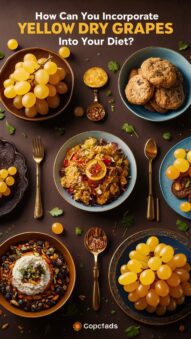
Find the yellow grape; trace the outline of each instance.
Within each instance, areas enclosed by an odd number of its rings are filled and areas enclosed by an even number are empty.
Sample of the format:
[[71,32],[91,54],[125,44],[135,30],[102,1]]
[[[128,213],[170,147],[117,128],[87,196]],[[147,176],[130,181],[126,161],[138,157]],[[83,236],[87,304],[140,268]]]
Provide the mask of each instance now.
[[65,46],[64,46],[60,48],[59,51],[59,55],[63,58],[68,58],[70,56],[70,52],[71,53],[69,48]]
[[179,171],[183,173],[187,171],[188,170],[190,165],[188,161],[188,160],[180,158],[179,158],[174,161],[174,165]]
[[37,60],[34,54],[30,53],[26,53],[28,54],[25,54],[24,59],[24,61],[28,61],[28,60],[37,62]]
[[141,262],[135,259],[130,259],[127,265],[127,266],[129,270],[136,273],[140,273],[142,271],[142,267]]
[[56,73],[57,71],[57,66],[55,62],[49,61],[45,63],[44,68],[50,76],[51,75],[52,75]]
[[155,256],[160,256],[160,253],[162,249],[166,246],[164,243],[161,243],[157,245],[154,252]]
[[143,271],[142,271],[140,275],[140,280],[141,284],[145,285],[149,285],[153,283],[155,279],[155,274],[151,269],[147,269]]
[[157,257],[151,257],[148,262],[148,267],[152,269],[153,271],[158,270],[161,266],[162,262],[160,258],[156,256]]
[[127,285],[132,283],[136,281],[137,279],[137,274],[133,272],[127,272],[119,276],[118,280],[119,284],[123,285]]
[[54,85],[58,84],[60,80],[58,72],[57,72],[54,74],[49,76],[49,83],[53,85]]
[[9,86],[14,84],[14,81],[11,79],[7,79],[3,82],[4,88],[5,88]]
[[23,66],[23,62],[19,62],[15,64],[15,69],[22,68]]
[[170,291],[169,293],[171,297],[176,298],[180,298],[183,294],[183,290],[181,286],[182,285],[179,285],[175,287],[170,287]]
[[48,83],[49,79],[49,75],[46,70],[42,69],[38,70],[35,74],[35,79],[38,84],[41,84],[46,85]]
[[182,305],[185,301],[185,297],[183,294],[181,297],[176,299],[176,304],[178,305]]
[[129,254],[129,258],[132,259],[136,259],[142,261],[146,261],[147,257],[139,252],[134,250],[132,250]]
[[162,265],[157,271],[157,274],[158,278],[162,280],[166,280],[169,279],[172,273],[172,269],[167,265],[166,264]]
[[183,292],[185,296],[191,296],[191,283],[186,281],[187,282],[183,282],[182,285]]
[[132,291],[134,292],[130,292],[128,295],[128,300],[132,302],[137,302],[135,301],[139,300],[139,297],[136,292],[137,291]]
[[136,281],[132,283],[127,285],[124,285],[124,290],[129,293],[130,292],[132,292],[137,289],[138,285],[139,285],[138,281]]
[[66,76],[66,72],[64,68],[59,68],[57,69],[57,73],[59,76],[59,80],[63,80]]
[[138,300],[137,300],[134,305],[135,309],[142,311],[142,310],[146,309],[147,305],[147,303],[146,298],[142,298]]
[[3,192],[3,196],[9,196],[11,193],[11,191],[9,187],[8,186],[5,192]]
[[22,99],[22,103],[25,108],[29,108],[33,106],[34,104],[35,106],[36,100],[36,95],[35,97],[34,93],[30,92],[26,94],[25,94]]
[[156,308],[152,306],[148,305],[147,304],[146,311],[149,313],[154,313],[156,310]]
[[17,109],[22,109],[23,107],[22,100],[22,96],[21,95],[17,95],[13,100],[13,106]]
[[120,268],[120,272],[121,274],[125,273],[129,271],[127,267],[128,266],[124,264],[124,266],[123,264]]
[[49,109],[48,103],[45,101],[47,100],[41,99],[42,100],[38,99],[36,101],[36,109],[38,113],[42,115],[46,115],[48,113]]
[[9,75],[9,79],[13,80],[14,83],[15,80],[14,73],[12,73]]
[[159,243],[159,240],[156,236],[152,236],[148,238],[146,242],[146,243],[149,247],[151,251],[154,251],[156,247]]
[[170,301],[171,300],[169,295],[168,295],[164,297],[160,297],[160,305],[167,306],[169,305]]
[[37,61],[39,65],[44,65],[47,60],[46,58],[39,58],[41,59],[37,59],[39,60]]
[[187,154],[187,159],[191,164],[191,152],[190,150]]
[[38,69],[39,66],[38,65],[35,61],[31,60],[28,60],[24,61],[23,65],[24,69],[30,73],[32,73],[37,69]]
[[6,178],[8,175],[8,170],[6,169],[1,169],[0,172],[0,178],[2,179],[6,179]]
[[16,82],[15,86],[14,86],[16,94],[19,95],[23,95],[29,92],[31,87],[30,83],[26,81],[18,81],[20,82]]
[[19,81],[23,81],[28,79],[30,75],[29,72],[28,72],[23,68],[17,68],[14,72],[14,76],[15,80]]
[[15,182],[15,180],[12,176],[8,176],[5,180],[5,181],[8,186],[13,186]]
[[7,87],[6,87],[4,91],[4,93],[5,97],[10,99],[15,97],[16,96],[16,92],[14,87],[15,86],[11,85]]
[[167,307],[167,310],[170,311],[174,311],[176,309],[177,305],[174,299],[172,298],[171,297],[170,302]]
[[16,39],[10,39],[9,41],[8,39],[7,46],[10,50],[16,50],[18,47],[18,43]]
[[140,284],[136,289],[137,295],[141,298],[145,297],[147,294],[150,287],[150,285],[146,285],[148,286]]
[[35,106],[33,106],[29,108],[25,108],[25,115],[30,118],[32,118],[36,116],[37,115],[37,111]]
[[35,85],[34,92],[35,96],[40,99],[45,99],[49,94],[49,89],[46,85],[40,84],[36,86]]
[[156,309],[156,313],[158,316],[162,316],[165,315],[166,311],[167,311],[166,306],[158,305]]
[[68,90],[68,88],[67,84],[63,82],[59,82],[56,86],[56,89],[59,94],[66,94]]
[[176,272],[173,272],[171,276],[167,281],[168,285],[172,287],[176,287],[180,284],[181,280],[179,276]]
[[187,270],[189,273],[191,269],[191,267],[189,263],[188,263],[186,263],[185,266],[182,267]]
[[54,109],[58,107],[60,104],[60,98],[58,94],[57,94],[53,97],[47,97],[47,101],[50,108]]
[[146,299],[148,305],[155,307],[159,304],[160,300],[159,296],[156,293],[154,289],[150,289],[147,294]]
[[56,95],[56,90],[55,86],[51,85],[52,84],[47,84],[47,86],[49,90],[49,96],[52,97]]
[[176,159],[181,158],[183,159],[184,157],[185,159],[186,153],[185,149],[183,149],[179,148],[181,149],[176,149],[174,153],[175,158],[178,158]]
[[150,252],[150,249],[148,245],[144,243],[140,243],[136,246],[136,250],[142,254],[147,256]]
[[184,202],[182,202],[179,206],[181,211],[186,213],[191,211],[191,206],[190,202],[186,201]]
[[177,179],[178,178],[180,174],[180,170],[173,165],[169,166],[166,170],[166,175],[168,179],[173,180]]
[[186,255],[182,253],[180,253],[176,254],[173,258],[173,263],[174,263],[176,267],[182,267],[187,263],[187,259]]
[[156,292],[158,296],[163,297],[167,296],[169,293],[169,288],[168,284],[164,281],[162,280],[158,280],[155,284],[155,292]]
[[17,168],[14,166],[12,166],[8,168],[8,174],[13,176],[14,175],[17,173]]
[[7,189],[7,187],[6,183],[2,181],[1,183],[0,181],[0,193],[4,193]]
[[183,268],[179,267],[181,268],[176,268],[174,272],[176,273],[174,274],[177,274],[181,281],[188,281],[190,277],[190,275],[188,271],[182,267]]
[[162,257],[162,261],[165,263],[169,262],[173,257],[174,253],[174,250],[172,246],[166,245],[165,248],[164,246],[160,252],[160,256]]

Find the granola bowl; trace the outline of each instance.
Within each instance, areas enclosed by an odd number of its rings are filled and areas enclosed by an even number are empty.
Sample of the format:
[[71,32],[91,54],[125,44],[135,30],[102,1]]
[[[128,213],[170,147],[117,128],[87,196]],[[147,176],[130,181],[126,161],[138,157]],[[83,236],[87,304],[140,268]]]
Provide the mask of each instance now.
[[26,232],[15,235],[1,244],[0,249],[0,304],[8,311],[16,315],[29,318],[36,318],[49,315],[61,308],[69,299],[74,287],[76,278],[75,264],[69,251],[65,245],[57,239],[49,235],[38,232]]

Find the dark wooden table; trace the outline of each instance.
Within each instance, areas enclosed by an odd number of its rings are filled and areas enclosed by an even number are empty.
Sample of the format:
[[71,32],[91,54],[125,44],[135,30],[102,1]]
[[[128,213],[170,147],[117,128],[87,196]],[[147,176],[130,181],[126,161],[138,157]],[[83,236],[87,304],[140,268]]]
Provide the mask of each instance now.
[[[178,141],[189,135],[191,126],[188,122],[190,112],[186,113],[182,118],[161,124],[148,122],[137,118],[125,108],[119,96],[117,85],[118,74],[110,74],[110,81],[108,87],[112,92],[116,101],[116,110],[112,113],[105,90],[100,93],[101,99],[108,111],[108,118],[104,123],[94,124],[85,118],[74,118],[72,113],[75,106],[80,105],[86,107],[91,101],[91,91],[82,84],[82,73],[90,66],[98,65],[107,69],[107,62],[112,59],[122,64],[128,56],[140,48],[152,45],[168,47],[178,51],[178,40],[190,41],[190,14],[188,1],[184,0],[165,1],[161,0],[157,1],[149,0],[144,2],[140,0],[109,2],[111,1],[63,1],[59,0],[51,2],[43,0],[39,1],[35,0],[28,2],[23,0],[11,1],[0,0],[0,32],[1,40],[0,49],[5,51],[7,58],[11,53],[6,46],[7,40],[12,37],[17,38],[22,48],[34,46],[44,47],[58,52],[58,37],[46,35],[20,35],[16,22],[34,21],[34,11],[41,11],[48,13],[58,13],[63,10],[69,13],[79,12],[83,10],[95,13],[105,11],[109,13],[158,13],[162,22],[174,22],[174,35],[137,35],[132,46],[99,47],[93,46],[85,47],[81,46],[71,47],[72,56],[69,60],[75,75],[75,92],[70,107],[57,120],[46,123],[32,123],[18,120],[6,112],[6,119],[16,127],[16,135],[10,136],[5,130],[5,120],[0,122],[0,136],[14,143],[18,149],[26,156],[29,172],[30,185],[22,204],[9,216],[0,220],[1,242],[14,234],[25,231],[40,231],[52,234],[50,225],[55,221],[47,211],[56,206],[63,208],[65,214],[58,219],[64,224],[66,231],[61,239],[67,245],[75,260],[77,271],[77,278],[75,290],[72,297],[67,306],[51,316],[43,319],[32,320],[19,318],[6,312],[0,318],[0,325],[7,322],[9,326],[4,332],[0,329],[0,338],[17,339],[21,337],[33,339],[42,338],[52,338],[56,335],[60,338],[71,338],[77,335],[81,338],[98,338],[107,334],[112,338],[120,337],[125,338],[125,328],[136,323],[123,313],[115,303],[110,293],[107,278],[108,267],[113,252],[123,239],[120,225],[123,213],[128,209],[134,214],[136,221],[135,225],[127,231],[127,236],[142,229],[158,227],[176,229],[176,221],[178,217],[165,203],[160,193],[158,182],[158,171],[160,163],[167,150]],[[122,138],[134,152],[138,167],[138,177],[136,186],[130,198],[121,206],[117,210],[106,213],[91,214],[76,209],[62,200],[55,187],[52,174],[54,158],[61,145],[70,137],[80,132],[95,129],[108,131]],[[100,258],[102,306],[100,311],[96,313],[91,310],[92,280],[92,269],[93,259],[85,249],[83,243],[83,237],[77,237],[74,230],[77,225],[85,231],[92,226],[102,226],[109,237],[108,251]],[[155,195],[160,196],[161,208],[161,223],[149,222],[145,219],[148,173],[147,163],[143,151],[143,146],[148,137],[154,137],[159,145],[160,153],[154,164],[154,181]],[[35,165],[32,159],[32,138],[39,135],[42,137],[46,150],[46,158],[43,164],[42,173],[44,206],[45,210],[44,218],[40,221],[34,220],[33,216],[35,189]],[[180,323],[165,327],[159,328],[141,325],[140,338],[188,338],[190,330],[189,317],[182,322],[188,330],[180,334],[178,330]],[[76,321],[83,323],[112,323],[117,324],[119,330],[82,330],[78,334],[73,331],[72,324]],[[135,125],[140,137],[130,136],[120,129],[124,121]],[[168,130],[173,134],[172,142],[163,141],[162,134]],[[57,135],[54,126],[64,126],[66,130],[64,136]],[[189,60],[190,50],[183,52]],[[21,335],[18,326],[22,326],[24,331]],[[85,296],[85,300],[80,300],[80,295]],[[115,231],[115,224],[119,225]],[[111,315],[112,310],[117,312]],[[27,134],[27,140],[23,134]],[[2,59],[0,66],[4,63]]]

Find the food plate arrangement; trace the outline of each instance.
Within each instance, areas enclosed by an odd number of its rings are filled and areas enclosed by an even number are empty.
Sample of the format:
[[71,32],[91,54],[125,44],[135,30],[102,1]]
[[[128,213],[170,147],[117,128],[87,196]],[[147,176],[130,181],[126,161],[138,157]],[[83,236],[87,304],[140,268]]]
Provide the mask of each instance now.
[[[182,140],[176,144],[168,151],[163,160],[160,167],[159,179],[160,183],[161,190],[164,198],[169,206],[177,213],[182,216],[186,218],[191,219],[191,212],[188,210],[187,212],[182,210],[180,207],[182,202],[187,202],[188,200],[188,193],[184,196],[183,194],[181,198],[179,198],[173,194],[172,187],[172,180],[170,180],[167,176],[167,169],[173,164],[176,159],[175,160],[174,152],[181,149],[189,151],[190,149],[191,137],[189,137]],[[185,187],[186,191],[189,189],[189,183],[188,178],[189,180],[189,174],[186,173],[189,171],[185,171],[187,172],[182,173],[183,180],[187,178],[185,185],[188,186],[188,187]],[[175,178],[178,179],[178,177]]]
[[76,276],[75,267],[72,256],[64,244],[52,236],[38,232],[27,232],[13,236],[0,245],[0,267],[1,277],[0,288],[1,292],[0,297],[0,301],[2,306],[14,314],[25,317],[34,318],[45,316],[54,312],[64,305],[69,298],[74,288]]
[[[55,184],[60,194],[67,202],[76,207],[83,210],[95,212],[100,212],[109,210],[118,206],[125,201],[132,191],[136,181],[137,172],[135,159],[132,152],[126,144],[119,138],[109,133],[101,131],[89,131],[77,135],[68,140],[61,148],[58,153],[55,160],[53,172]],[[125,175],[119,174],[116,165],[117,161],[120,162],[121,170]],[[78,181],[79,175],[82,177]],[[86,155],[84,157],[84,150]],[[77,181],[75,184],[75,177]]]
[[[184,113],[189,106],[191,102],[191,94],[190,96],[191,88],[191,67],[189,63],[183,56],[176,52],[172,50],[166,48],[156,47],[148,47],[137,51],[126,60],[122,67],[120,72],[118,84],[119,90],[120,95],[126,107],[134,114],[143,119],[152,121],[156,122],[160,122],[170,120],[179,116]],[[142,68],[148,75],[148,69],[146,72],[145,69],[149,67],[142,64],[151,58],[160,58],[164,61],[165,60],[177,68],[180,72],[183,79],[183,89],[185,97],[181,105],[177,109],[173,109],[170,111],[161,111],[161,113],[157,112],[150,111],[150,108],[142,105],[136,105],[128,101],[126,97],[125,91],[128,81],[131,70]],[[147,94],[151,96],[153,95],[153,90],[146,88],[149,93]],[[162,90],[159,90],[158,97],[160,96],[160,103],[163,94],[161,94]],[[140,81],[140,75],[134,75],[139,78],[136,80]],[[149,77],[150,81],[154,79]],[[160,73],[160,68],[157,72]],[[145,86],[148,87],[147,84],[146,82]],[[168,92],[172,95],[171,91]],[[132,81],[133,78],[129,80]],[[144,80],[142,78],[141,82]]]
[[1,70],[0,94],[1,100],[7,110],[15,116],[24,120],[37,121],[41,121],[50,119],[58,115],[65,110],[70,102],[72,96],[74,84],[74,76],[71,68],[67,61],[63,59],[56,53],[46,49],[40,48],[26,48],[15,53],[7,59]]
[[[0,204],[0,217],[4,216],[8,214],[13,211],[20,202],[27,188],[28,184],[27,171],[27,167],[25,159],[23,155],[19,152],[17,150],[13,144],[9,142],[4,140],[0,140],[0,170],[2,171],[1,180],[1,185],[6,187],[5,193],[3,187],[2,188],[3,193],[1,193]],[[13,172],[10,172],[12,168]]]
[[[123,241],[116,250],[112,258],[110,263],[108,276],[111,293],[119,307],[129,316],[136,320],[146,324],[155,325],[164,325],[176,322],[188,315],[191,311],[190,296],[182,298],[183,294],[182,289],[180,292],[182,300],[179,303],[178,298],[179,287],[177,285],[180,281],[176,284],[177,287],[170,288],[170,295],[173,301],[169,301],[171,310],[165,309],[165,313],[158,315],[155,312],[155,308],[149,312],[146,310],[147,304],[143,307],[139,308],[140,304],[137,307],[133,304],[140,298],[135,299],[135,293],[129,293],[129,298],[126,287],[122,285],[123,281],[121,279],[124,268],[124,264],[128,263],[127,267],[132,271],[130,266],[132,261],[128,262],[130,256],[140,250],[140,255],[144,255],[141,252],[141,246],[148,244],[148,238],[152,239],[156,237],[164,249],[164,243],[167,247],[169,252],[169,248],[174,249],[174,258],[176,257],[175,261],[180,260],[179,256],[184,258],[184,265],[191,262],[191,250],[188,238],[169,230],[149,229],[134,234]],[[164,267],[160,266],[157,275],[155,286],[151,284],[152,288],[162,291],[161,286],[162,286],[161,281],[168,281],[163,279],[169,279],[169,277],[163,275],[169,272],[164,272]],[[158,260],[166,262],[165,267],[171,265],[166,257],[167,251],[166,248],[160,260],[160,255],[155,254],[158,258]],[[142,277],[140,276],[142,284],[143,286],[148,288],[148,282],[145,278],[151,278],[144,273]],[[147,302],[149,303],[149,299],[156,299],[152,296],[153,290],[146,297]],[[171,279],[175,284],[174,274],[176,270],[172,265],[173,275],[171,274]],[[163,301],[164,298],[158,297],[157,303]],[[153,264],[154,262],[152,258],[152,262],[150,266],[156,272]],[[190,283],[189,286],[189,293],[185,294],[190,295]],[[159,277],[159,275],[161,280],[156,281]],[[139,292],[143,293],[143,288]],[[188,265],[188,269],[190,269],[190,265]],[[180,266],[178,262],[177,267]]]

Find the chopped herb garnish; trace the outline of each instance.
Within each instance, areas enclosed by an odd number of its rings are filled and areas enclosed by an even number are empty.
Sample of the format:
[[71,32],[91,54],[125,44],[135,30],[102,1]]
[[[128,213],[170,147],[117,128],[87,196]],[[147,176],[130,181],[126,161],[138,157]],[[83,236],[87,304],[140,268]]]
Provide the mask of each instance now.
[[6,120],[6,128],[9,134],[12,135],[15,133],[16,129],[15,127]]
[[125,331],[125,332],[129,338],[133,338],[139,335],[140,331],[140,326],[139,326],[131,325],[133,326],[129,326]]
[[135,129],[136,128],[132,125],[127,123],[124,123],[122,126],[122,130],[131,135],[135,134],[136,137],[139,138],[139,136]]
[[115,110],[115,105],[113,103],[111,106],[111,111],[114,112]]
[[108,62],[108,68],[111,72],[116,73],[120,68],[120,66],[117,61],[113,60],[112,60]]
[[113,315],[116,314],[116,310],[111,310],[111,312],[109,312]]
[[107,90],[106,92],[106,96],[111,96],[112,95],[112,91],[111,90]]
[[169,141],[172,139],[172,134],[169,132],[165,132],[165,134],[164,132],[162,136],[164,140]]
[[3,111],[0,111],[0,120],[3,120],[5,117],[5,115]]
[[179,230],[183,232],[187,232],[189,229],[189,227],[187,223],[183,221],[179,220],[177,220],[176,223],[176,225],[178,229]]
[[179,51],[181,51],[185,50],[189,48],[189,46],[186,42],[182,41],[179,41]]
[[79,227],[75,227],[75,233],[77,236],[81,236],[83,232],[83,230]]
[[191,179],[188,179],[185,185],[185,188],[189,188],[191,185]]
[[63,127],[59,127],[57,126],[54,128],[58,135],[64,135],[65,133],[65,128]]
[[49,214],[53,217],[57,217],[63,215],[64,211],[63,213],[63,210],[57,207],[53,208],[53,209],[49,211]]
[[25,268],[21,268],[20,271],[20,272],[22,276],[22,282],[24,283],[31,282],[35,282],[39,281],[42,275],[45,275],[45,271],[43,267],[39,263],[39,265],[35,267],[31,264]]
[[2,59],[6,56],[5,55],[1,50],[0,52],[0,59]]
[[134,215],[127,210],[123,215],[122,220],[121,222],[124,229],[124,230],[123,236],[126,236],[125,235],[129,228],[130,227],[134,225],[135,221]]

